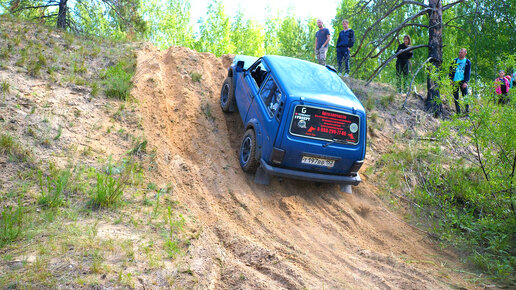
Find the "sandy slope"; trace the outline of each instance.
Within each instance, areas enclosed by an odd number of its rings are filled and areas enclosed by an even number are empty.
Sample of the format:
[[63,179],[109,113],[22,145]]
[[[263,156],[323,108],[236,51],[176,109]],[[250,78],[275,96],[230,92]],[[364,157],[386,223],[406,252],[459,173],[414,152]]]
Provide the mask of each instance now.
[[[175,184],[174,196],[196,217],[201,225],[200,236],[195,240],[181,263],[190,270],[175,276],[176,285],[186,287],[219,288],[295,288],[331,289],[338,288],[390,288],[413,289],[461,287],[471,287],[450,269],[457,258],[436,249],[434,241],[425,234],[408,225],[384,207],[377,195],[379,190],[366,179],[351,195],[341,193],[336,185],[317,185],[306,182],[276,179],[268,186],[254,185],[252,176],[244,174],[238,166],[237,152],[242,132],[241,123],[237,114],[224,115],[218,104],[220,87],[227,73],[226,69],[232,59],[228,56],[217,58],[212,55],[177,47],[161,52],[150,45],[139,51],[135,86],[132,93],[140,103],[144,129],[148,142],[157,148],[159,180]],[[202,74],[200,82],[192,82],[192,73]],[[382,138],[372,139],[373,147],[390,145],[375,143]]]

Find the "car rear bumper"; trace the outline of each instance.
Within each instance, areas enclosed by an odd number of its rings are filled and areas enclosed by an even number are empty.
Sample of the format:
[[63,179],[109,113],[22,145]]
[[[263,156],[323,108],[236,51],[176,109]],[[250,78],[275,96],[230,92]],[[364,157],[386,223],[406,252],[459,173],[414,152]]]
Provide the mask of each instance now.
[[294,170],[276,167],[270,165],[261,158],[261,167],[267,174],[275,176],[304,180],[317,182],[328,183],[336,183],[344,185],[358,185],[361,181],[360,175],[358,173],[354,176],[333,175],[317,173]]

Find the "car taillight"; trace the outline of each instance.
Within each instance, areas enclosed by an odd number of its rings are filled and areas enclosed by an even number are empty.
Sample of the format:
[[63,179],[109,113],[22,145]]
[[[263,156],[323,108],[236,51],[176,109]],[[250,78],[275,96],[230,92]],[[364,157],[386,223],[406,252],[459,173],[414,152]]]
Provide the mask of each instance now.
[[355,161],[351,167],[349,172],[353,174],[358,173],[359,169],[360,169],[364,162],[365,161],[361,160],[359,161]]
[[281,164],[285,154],[285,150],[274,147],[273,148],[271,155],[271,159],[272,163],[277,164]]

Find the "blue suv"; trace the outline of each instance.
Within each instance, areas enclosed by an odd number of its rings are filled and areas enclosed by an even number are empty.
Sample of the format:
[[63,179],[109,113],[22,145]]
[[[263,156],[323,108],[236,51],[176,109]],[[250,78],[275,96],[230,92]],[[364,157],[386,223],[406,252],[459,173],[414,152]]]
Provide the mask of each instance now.
[[340,184],[343,191],[351,192],[351,185],[357,185],[362,181],[358,172],[364,161],[366,149],[366,113],[361,103],[332,68],[293,58],[269,55],[259,58],[237,55],[228,70],[228,76],[221,87],[220,104],[223,112],[233,112],[237,108],[244,125],[244,132],[240,148],[239,157],[241,168],[247,173],[255,173],[255,183],[269,184],[271,176],[277,176],[319,182]]

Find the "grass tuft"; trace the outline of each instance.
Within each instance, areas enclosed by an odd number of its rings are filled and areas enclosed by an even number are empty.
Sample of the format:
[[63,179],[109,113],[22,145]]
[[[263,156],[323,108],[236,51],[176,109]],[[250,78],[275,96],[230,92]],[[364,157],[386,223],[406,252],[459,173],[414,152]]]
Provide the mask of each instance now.
[[141,141],[137,140],[134,145],[132,149],[127,152],[127,154],[131,155],[140,156],[143,154],[145,154],[147,151],[147,147],[148,141],[146,140]]
[[122,60],[117,64],[113,66],[107,68],[101,77],[104,81],[104,85],[106,86],[105,93],[108,98],[112,98],[124,100],[128,99],[132,85],[131,79],[134,74],[135,68],[135,63],[134,59],[128,59]]
[[70,185],[71,169],[59,170],[51,170],[51,174],[45,178],[44,178],[41,170],[38,170],[38,179],[41,192],[41,195],[38,201],[39,204],[46,207],[53,208],[61,206],[64,202],[64,198],[67,190],[69,190]]
[[22,233],[23,225],[23,207],[20,203],[16,209],[9,207],[4,207],[1,213],[0,217],[0,248],[9,243],[13,241]]
[[96,184],[90,191],[91,205],[95,208],[107,208],[116,206],[120,203],[124,190],[131,181],[132,172],[135,168],[134,164],[130,161],[117,167],[109,161],[108,162],[104,171],[96,171]]
[[28,162],[32,160],[32,155],[30,151],[26,149],[24,149],[22,145],[16,141],[13,137],[7,134],[2,134],[0,137],[0,154],[6,154],[9,156],[9,160],[16,161],[24,162]]
[[190,75],[192,79],[193,82],[200,82],[202,78],[202,75],[199,73],[195,72],[191,72]]

